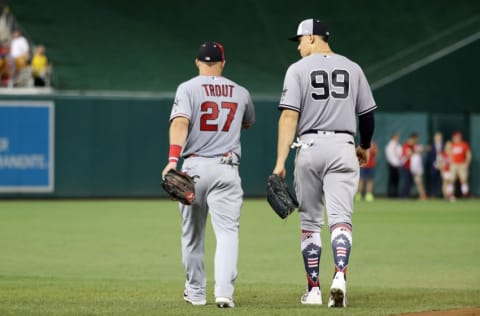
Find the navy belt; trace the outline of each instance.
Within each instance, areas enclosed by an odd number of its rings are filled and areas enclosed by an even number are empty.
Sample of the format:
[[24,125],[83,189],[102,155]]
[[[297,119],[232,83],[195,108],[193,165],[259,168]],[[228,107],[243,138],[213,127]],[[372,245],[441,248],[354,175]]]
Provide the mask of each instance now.
[[328,131],[312,129],[310,130],[308,130],[302,133],[301,135],[310,134],[320,134],[323,132],[326,134],[330,133],[341,134],[348,134],[352,136],[354,136],[354,133],[349,131],[344,130],[342,131],[338,130],[332,131]]

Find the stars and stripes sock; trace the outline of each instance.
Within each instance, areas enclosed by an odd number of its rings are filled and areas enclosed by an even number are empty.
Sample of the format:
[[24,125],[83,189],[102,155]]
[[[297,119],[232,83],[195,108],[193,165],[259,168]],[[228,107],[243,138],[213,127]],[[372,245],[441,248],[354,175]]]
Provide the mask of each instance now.
[[343,272],[346,276],[347,269],[352,243],[352,228],[350,224],[342,223],[331,226],[331,240],[334,260],[335,266],[335,272]]
[[307,290],[310,291],[312,287],[320,287],[319,280],[319,267],[321,252],[321,240],[320,233],[306,230],[302,230],[301,243],[301,248],[304,261],[305,268],[307,280]]

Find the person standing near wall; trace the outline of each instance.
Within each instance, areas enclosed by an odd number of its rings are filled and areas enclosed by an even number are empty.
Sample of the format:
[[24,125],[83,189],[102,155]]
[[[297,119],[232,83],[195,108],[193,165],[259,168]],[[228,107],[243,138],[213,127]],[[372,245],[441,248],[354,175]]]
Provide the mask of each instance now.
[[453,184],[458,179],[461,185],[461,190],[463,197],[467,197],[469,194],[469,183],[468,185],[469,168],[472,158],[472,156],[469,144],[463,140],[462,134],[459,132],[455,132],[452,136],[451,159],[451,169],[453,180]]
[[423,175],[424,175],[423,156],[422,158],[423,152],[423,145],[416,145],[414,148],[413,153],[410,158],[410,170],[413,177],[414,182],[416,186],[419,197],[422,200],[426,200],[427,196],[425,190]]
[[439,164],[439,168],[441,172],[442,178],[442,191],[444,198],[452,202],[456,200],[454,193],[453,179],[451,169],[450,167],[451,163],[451,150],[452,144],[450,140],[445,143],[444,149],[440,155]]
[[430,197],[437,197],[441,196],[442,180],[441,169],[440,165],[441,161],[441,154],[444,149],[443,136],[441,132],[435,132],[433,139],[433,143],[428,150],[427,158],[428,178],[428,193]]
[[362,199],[364,188],[365,190],[365,201],[372,202],[374,199],[373,189],[375,173],[376,161],[376,157],[378,152],[378,148],[375,142],[371,141],[371,146],[369,150],[370,153],[368,162],[364,166],[360,168],[360,176],[359,180],[358,189],[354,200],[359,201]]
[[413,176],[411,172],[410,166],[411,160],[410,162],[411,157],[414,153],[415,147],[418,141],[418,134],[414,132],[409,135],[407,140],[402,147],[402,159],[403,165],[402,165],[400,174],[401,174],[402,187],[401,188],[400,197],[405,198],[410,197],[410,192],[413,185]]
[[398,197],[399,189],[400,173],[400,169],[402,166],[402,147],[400,144],[400,137],[398,133],[394,133],[391,137],[385,148],[385,153],[388,166],[388,182],[387,193],[388,197]]

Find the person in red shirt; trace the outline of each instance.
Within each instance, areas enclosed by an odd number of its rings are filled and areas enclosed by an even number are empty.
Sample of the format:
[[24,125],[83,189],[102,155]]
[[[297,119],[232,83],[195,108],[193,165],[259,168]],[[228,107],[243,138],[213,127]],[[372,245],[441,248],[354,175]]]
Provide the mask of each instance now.
[[450,167],[452,175],[452,184],[450,189],[453,194],[453,184],[458,178],[461,185],[461,192],[464,197],[468,196],[469,192],[468,177],[469,166],[471,162],[472,156],[469,144],[463,140],[461,132],[455,132],[452,136],[452,141],[450,157],[451,164]]
[[418,134],[414,132],[410,134],[407,140],[402,147],[402,158],[403,164],[400,172],[402,184],[400,195],[400,197],[405,198],[409,197],[411,189],[413,185],[413,176],[410,169],[410,159],[414,151],[416,145],[418,141]]
[[375,142],[372,141],[369,151],[370,152],[369,159],[366,164],[360,168],[360,175],[358,187],[358,190],[355,196],[355,200],[358,201],[362,199],[362,196],[365,182],[366,182],[365,193],[365,199],[368,203],[374,200],[373,190],[373,186],[375,171],[376,159],[375,159],[378,152],[378,148]]

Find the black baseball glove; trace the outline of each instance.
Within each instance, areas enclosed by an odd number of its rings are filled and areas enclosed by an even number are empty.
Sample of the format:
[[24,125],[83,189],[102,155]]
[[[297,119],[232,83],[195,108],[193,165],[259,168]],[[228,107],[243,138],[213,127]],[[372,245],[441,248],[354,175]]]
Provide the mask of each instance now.
[[163,180],[161,184],[164,190],[174,199],[182,203],[187,205],[191,205],[195,200],[195,190],[193,178],[184,172],[178,171],[174,169],[170,169],[165,175]]
[[295,196],[288,188],[284,179],[279,176],[275,174],[269,176],[267,183],[267,199],[270,205],[277,215],[284,219],[292,213],[298,206],[298,202]]

